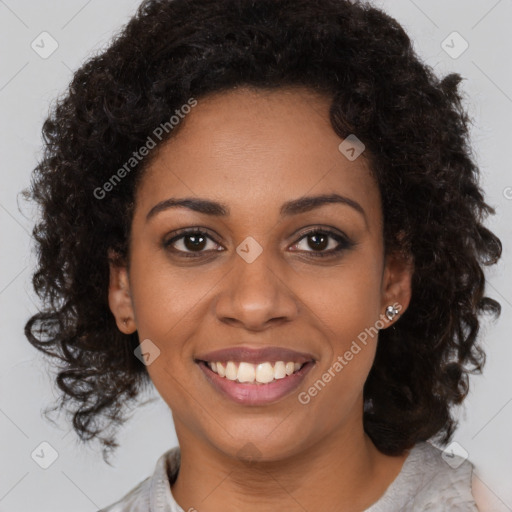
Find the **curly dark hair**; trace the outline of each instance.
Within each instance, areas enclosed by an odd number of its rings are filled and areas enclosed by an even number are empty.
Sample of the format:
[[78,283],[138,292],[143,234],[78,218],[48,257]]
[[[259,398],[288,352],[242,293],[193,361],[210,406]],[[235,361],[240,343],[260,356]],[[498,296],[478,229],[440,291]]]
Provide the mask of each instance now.
[[[73,415],[73,427],[82,441],[101,440],[104,455],[117,447],[114,428],[126,421],[126,409],[151,382],[145,366],[133,353],[139,342],[137,334],[125,335],[119,331],[108,304],[109,248],[117,255],[116,264],[129,262],[128,247],[135,189],[151,158],[144,159],[102,200],[94,193],[147,141],[147,137],[190,99],[243,86],[267,89],[301,86],[328,96],[332,102],[329,113],[332,128],[342,139],[354,133],[363,143],[382,196],[385,252],[413,256],[412,298],[408,308],[394,327],[380,331],[377,354],[364,388],[364,429],[381,452],[395,456],[418,442],[433,438],[446,445],[457,426],[451,406],[462,403],[468,392],[468,374],[481,372],[486,357],[477,340],[482,313],[501,314],[500,303],[484,295],[485,279],[482,266],[495,264],[503,251],[500,239],[482,224],[485,216],[496,211],[485,202],[469,140],[469,119],[458,87],[462,77],[455,72],[441,78],[415,54],[409,37],[395,19],[369,4],[346,0],[146,0],[105,50],[90,58],[75,74],[65,95],[57,100],[43,126],[44,152],[33,173],[31,185],[22,193],[41,206],[41,218],[32,231],[38,248],[38,267],[33,276],[33,287],[45,306],[27,321],[24,332],[32,345],[61,363],[55,381],[62,392],[57,407]],[[159,145],[177,131],[172,129]]]

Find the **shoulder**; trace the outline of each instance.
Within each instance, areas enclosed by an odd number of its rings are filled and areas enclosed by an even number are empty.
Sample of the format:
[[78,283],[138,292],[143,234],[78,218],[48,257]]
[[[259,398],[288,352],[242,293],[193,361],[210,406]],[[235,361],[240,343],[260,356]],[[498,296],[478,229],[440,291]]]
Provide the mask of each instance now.
[[150,511],[157,512],[162,512],[168,509],[169,504],[173,502],[172,495],[170,489],[169,474],[173,479],[179,470],[180,456],[179,447],[174,447],[160,456],[156,464],[153,474],[139,483],[120,499],[97,512],[146,512]]
[[443,451],[427,442],[417,443],[411,452],[406,474],[411,484],[414,479],[415,483],[411,487],[415,492],[410,498],[411,510],[424,510],[472,512],[479,512],[472,492],[472,482],[473,466],[470,461],[448,451]]
[[395,512],[399,510],[405,512],[480,512],[474,500],[471,484],[473,466],[469,461],[450,453],[446,453],[428,442],[419,442],[410,450],[398,476],[379,501],[372,506],[366,512]]
[[97,512],[141,512],[150,510],[149,501],[151,482],[151,477],[149,477],[138,484],[120,499],[114,503]]

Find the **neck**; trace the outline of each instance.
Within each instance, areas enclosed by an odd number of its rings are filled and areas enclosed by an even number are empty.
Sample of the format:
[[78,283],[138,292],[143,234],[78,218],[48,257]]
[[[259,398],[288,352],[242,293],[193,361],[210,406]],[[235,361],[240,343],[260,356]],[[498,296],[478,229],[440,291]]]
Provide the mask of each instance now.
[[175,419],[180,447],[181,461],[178,476],[171,489],[176,502],[185,510],[196,510],[202,512],[227,512],[243,510],[247,512],[268,512],[278,510],[297,512],[312,510],[362,512],[378,500],[398,474],[407,455],[392,457],[380,453],[364,432],[361,418],[325,437],[302,451],[281,460],[245,462],[227,455],[196,437],[188,435],[188,431]]

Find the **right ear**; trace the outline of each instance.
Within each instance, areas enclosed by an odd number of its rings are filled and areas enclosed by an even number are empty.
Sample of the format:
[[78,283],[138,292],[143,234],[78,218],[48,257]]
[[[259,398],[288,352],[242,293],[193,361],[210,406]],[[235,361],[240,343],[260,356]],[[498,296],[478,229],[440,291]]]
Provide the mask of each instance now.
[[108,255],[110,274],[108,296],[110,310],[114,316],[119,330],[125,334],[131,334],[137,330],[135,322],[135,316],[131,296],[129,279],[126,266],[120,263],[118,255],[109,248]]

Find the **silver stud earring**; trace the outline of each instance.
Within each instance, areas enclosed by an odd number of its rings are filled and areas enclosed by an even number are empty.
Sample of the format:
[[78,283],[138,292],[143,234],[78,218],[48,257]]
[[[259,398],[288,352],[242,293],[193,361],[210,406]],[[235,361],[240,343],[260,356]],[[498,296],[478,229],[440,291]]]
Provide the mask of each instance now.
[[395,316],[399,314],[399,310],[392,305],[389,305],[386,309],[385,314],[389,321],[393,320]]

